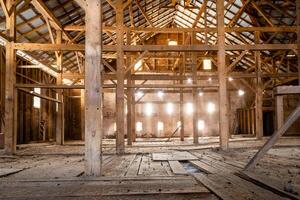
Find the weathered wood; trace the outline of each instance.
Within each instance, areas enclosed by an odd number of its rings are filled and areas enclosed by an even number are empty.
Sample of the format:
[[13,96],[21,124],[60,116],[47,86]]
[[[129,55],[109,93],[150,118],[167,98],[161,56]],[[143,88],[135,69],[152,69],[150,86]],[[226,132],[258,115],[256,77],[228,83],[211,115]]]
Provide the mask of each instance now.
[[16,54],[14,48],[14,43],[16,35],[15,25],[16,21],[15,7],[13,6],[14,2],[13,0],[6,0],[6,7],[8,10],[12,9],[12,12],[9,18],[6,18],[6,27],[8,35],[13,41],[6,43],[6,64],[5,73],[6,71],[5,78],[5,103],[4,122],[5,120],[4,127],[4,132],[5,136],[4,143],[5,152],[8,154],[14,154],[16,151],[16,143],[17,139],[16,136],[15,127],[17,126],[16,122],[18,122],[14,119],[15,107],[14,108],[15,100],[15,96],[16,92],[14,90],[14,85],[16,82]]
[[219,88],[219,119],[220,141],[220,145],[223,150],[227,150],[228,148],[229,132],[229,123],[228,106],[227,81],[225,57],[225,35],[224,14],[224,1],[220,0],[217,0],[217,17],[218,39],[218,66]]
[[124,64],[124,55],[123,48],[124,32],[123,25],[124,27],[123,10],[123,3],[124,2],[120,1],[116,4],[116,25],[117,31],[116,36],[117,46],[116,44],[117,52],[117,78],[116,99],[116,150],[117,154],[122,154],[125,152],[124,131],[124,124],[125,126],[124,117],[124,94],[125,96],[124,87],[124,77],[125,73]]
[[85,174],[88,176],[101,176],[101,169],[102,155],[101,151],[102,143],[102,109],[101,94],[102,90],[101,73],[101,64],[102,46],[101,48],[102,40],[102,33],[100,24],[102,24],[102,5],[100,0],[87,0],[86,13],[86,18],[85,16],[86,24],[86,47],[85,54],[86,58],[85,63],[85,106],[86,104],[85,111]]
[[[198,144],[199,143],[198,119],[198,97],[197,88],[193,88],[192,92],[193,102],[193,142],[194,144]],[[197,64],[197,58],[195,53],[192,53],[192,71],[193,75],[192,76],[194,85],[197,85]],[[191,36],[191,45],[195,45],[196,39],[196,34],[194,31]]]
[[[134,100],[134,95],[133,90],[134,89],[131,88],[127,89],[127,127],[127,143],[128,145],[132,145],[132,132],[131,134],[132,128],[132,103]],[[131,58],[130,53],[126,53],[126,63],[128,69],[131,65]],[[127,85],[130,86],[131,86],[132,82],[131,69],[128,75],[127,81]],[[131,44],[131,33],[128,31],[126,32],[127,44]]]
[[[123,52],[142,52],[146,51],[153,52],[157,51],[158,52],[193,52],[197,51],[201,52],[206,51],[218,51],[218,45],[211,45],[199,44],[194,46],[190,45],[175,45],[177,46],[169,45],[123,45]],[[83,44],[55,44],[33,43],[15,43],[14,46],[15,50],[33,51],[39,50],[44,51],[84,51],[85,47]],[[255,51],[272,50],[297,50],[297,44],[262,44],[252,45],[247,45],[225,45],[224,49],[227,51],[241,51],[246,50],[250,51],[251,50]],[[117,50],[116,45],[103,45],[103,52],[116,52]]]
[[[124,28],[127,29],[132,32],[139,33],[147,33],[151,32],[156,33],[181,33],[192,32],[194,31],[199,33],[207,31],[208,32],[217,32],[217,28],[209,27],[202,28],[200,27],[189,28],[177,27],[128,27]],[[228,32],[253,32],[257,31],[262,32],[297,32],[297,26],[275,26],[273,27],[225,27],[225,31]],[[76,25],[68,25],[64,27],[65,32],[66,31],[85,31],[85,27],[84,26]],[[116,28],[112,26],[103,26],[103,32],[116,32]],[[76,0],[79,1],[83,1],[81,0]]]
[[153,153],[152,156],[154,161],[168,161],[173,160],[177,161],[184,160],[197,160],[198,158],[190,153],[186,151],[175,151],[177,152],[165,153]]
[[300,86],[279,86],[274,89],[274,94],[277,95],[281,95],[296,94],[300,94]]
[[[61,104],[58,104],[56,115],[56,144],[61,145],[65,144],[64,143],[64,101],[63,90],[59,89],[61,90],[57,90],[57,97]],[[56,82],[57,85],[61,85],[63,80],[62,75],[63,53],[64,52],[57,52],[57,67],[60,72],[57,77]],[[61,31],[57,31],[56,34],[56,42],[57,44],[61,44],[62,42],[62,33]]]
[[268,152],[268,150],[272,148],[279,139],[288,129],[299,117],[300,115],[300,106],[298,106],[289,116],[283,125],[276,131],[273,134],[269,139],[263,146],[248,163],[245,167],[244,170],[252,170],[263,156]]
[[300,0],[296,0],[296,5],[297,21],[297,42],[298,52],[297,50],[298,54],[297,52],[298,56],[298,81],[300,86]]
[[[256,124],[256,138],[258,139],[262,139],[263,135],[263,109],[262,111],[263,105],[263,85],[261,75],[262,71],[261,54],[259,51],[255,51],[255,55],[256,73],[257,77],[256,78],[256,89],[255,108],[255,114],[256,120],[255,118]],[[259,44],[260,42],[260,34],[257,32],[255,32],[255,40],[256,44]]]
[[276,96],[275,99],[275,107],[276,117],[275,115],[276,119],[276,130],[277,130],[283,125],[284,121],[284,112],[283,97],[281,94],[280,96]]
[[168,161],[172,171],[175,175],[187,175],[187,172],[184,168],[180,163],[181,162],[175,161]]
[[86,91],[82,90],[80,92],[80,101],[81,109],[80,107],[81,123],[81,138],[84,142],[85,138],[85,92]]

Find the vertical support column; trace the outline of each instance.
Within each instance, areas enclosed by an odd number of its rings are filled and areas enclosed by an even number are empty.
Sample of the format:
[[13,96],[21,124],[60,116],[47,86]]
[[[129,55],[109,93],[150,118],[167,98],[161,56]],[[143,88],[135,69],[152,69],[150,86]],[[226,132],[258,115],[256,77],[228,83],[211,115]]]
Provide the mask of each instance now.
[[86,0],[86,24],[85,59],[85,130],[85,174],[88,176],[101,176],[101,169],[102,155],[101,151],[102,143],[102,101],[101,97],[102,89],[101,73],[102,51],[102,26],[101,28],[102,20],[102,13],[101,0]]
[[[193,140],[194,144],[198,144],[199,143],[198,128],[198,101],[197,88],[193,87],[192,91],[193,95],[193,116]],[[192,52],[192,58],[193,76],[192,74],[193,80],[193,84],[196,85],[197,85],[197,60],[196,53],[194,52]],[[196,36],[196,32],[192,32],[191,39],[191,45],[195,45]]]
[[116,30],[117,62],[117,78],[116,99],[116,129],[117,127],[116,136],[116,153],[119,154],[123,154],[125,150],[124,135],[124,72],[125,74],[124,65],[124,54],[123,50],[124,34],[124,30],[123,25],[124,27],[123,18],[123,5],[122,1],[118,1],[116,4]]
[[[133,90],[131,87],[127,87],[127,143],[128,145],[132,145],[132,102],[134,101],[133,96]],[[130,53],[126,53],[126,63],[127,67],[130,67],[131,63],[131,58]],[[130,30],[127,30],[126,35],[127,41],[127,45],[130,45],[131,43],[131,34]],[[132,85],[132,79],[131,72],[129,72],[127,81],[127,85],[130,86]]]
[[[255,108],[256,124],[256,138],[258,139],[262,139],[263,135],[263,113],[262,109],[263,105],[263,86],[261,76],[261,55],[260,51],[255,51],[255,55],[256,73],[256,85],[257,83],[256,90]],[[255,32],[255,43],[258,44],[259,44],[260,39],[260,35],[259,32]]]
[[[184,99],[183,90],[181,87],[180,92],[180,120],[181,124],[180,131],[180,140],[183,141],[184,141],[184,134],[185,130],[184,123]],[[185,67],[186,61],[186,55],[185,57],[186,53],[184,51],[183,54],[183,59],[182,64],[180,68],[180,75],[183,76],[183,72]],[[182,37],[183,44],[185,44],[186,33],[184,31],[183,35],[183,39]],[[180,79],[180,84],[183,84],[183,79]]]
[[[136,110],[135,95],[135,90],[133,90],[132,97],[132,109],[131,107],[132,111],[131,118],[132,118],[131,121],[132,125],[131,123],[132,133],[131,131],[132,137],[132,141],[135,142],[136,140]],[[135,81],[133,80],[132,79],[132,84],[135,85]]]
[[296,0],[296,5],[297,21],[297,38],[298,54],[298,82],[300,86],[300,0]]
[[227,83],[226,67],[225,62],[225,37],[224,16],[224,1],[220,0],[217,0],[217,17],[218,45],[218,53],[217,57],[218,61],[218,67],[219,89],[219,118],[220,140],[220,145],[223,150],[228,150],[229,130],[228,110]]
[[81,92],[80,95],[81,93],[80,97],[81,111],[81,140],[83,140],[84,142],[85,138],[85,91],[83,90],[79,91]]
[[6,63],[5,86],[5,105],[4,122],[5,120],[4,129],[4,135],[5,133],[4,144],[5,152],[8,154],[14,154],[16,151],[16,144],[17,138],[16,128],[17,124],[14,124],[18,121],[14,118],[16,117],[15,112],[17,108],[14,105],[17,100],[16,92],[14,86],[16,82],[16,53],[14,49],[14,44],[16,33],[15,26],[16,20],[15,9],[13,6],[14,0],[7,0],[6,5],[8,10],[13,9],[12,13],[11,13],[9,18],[6,18],[6,24],[7,34],[11,41],[12,42],[7,42],[6,47]]
[[[57,91],[57,97],[61,102],[58,106],[56,118],[56,144],[61,145],[65,144],[64,143],[64,106],[63,91],[64,90],[60,89],[58,90]],[[62,77],[63,69],[62,65],[63,59],[63,52],[59,51],[61,52],[56,53],[58,54],[57,59],[57,67],[60,72],[57,77],[57,85],[61,85],[62,83]],[[59,30],[57,30],[56,33],[56,44],[61,44],[62,42],[62,32]]]
[[275,102],[276,106],[275,104],[276,118],[276,130],[278,130],[284,123],[284,117],[283,100],[283,96],[281,95],[279,95],[275,97]]

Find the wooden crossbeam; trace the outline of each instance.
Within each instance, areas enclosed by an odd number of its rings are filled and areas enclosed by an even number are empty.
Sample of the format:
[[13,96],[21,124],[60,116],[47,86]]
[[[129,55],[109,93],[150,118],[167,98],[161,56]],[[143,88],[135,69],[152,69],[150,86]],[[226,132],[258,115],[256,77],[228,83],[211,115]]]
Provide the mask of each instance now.
[[227,73],[230,72],[233,68],[234,67],[239,63],[248,52],[248,50],[243,51],[234,61],[234,62],[231,63],[227,68]]
[[[212,45],[198,44],[196,45],[179,45],[175,46],[165,45],[124,45],[122,49],[126,52],[141,52],[145,51],[164,52],[179,52],[210,51],[218,51],[218,45]],[[31,51],[41,50],[42,51],[84,51],[85,48],[84,44],[55,44],[33,43],[14,43],[14,48],[18,50]],[[225,45],[225,51],[241,51],[246,50],[250,51],[279,50],[293,50],[297,49],[297,44],[258,44],[254,45]],[[103,45],[103,52],[116,52],[116,45]]]

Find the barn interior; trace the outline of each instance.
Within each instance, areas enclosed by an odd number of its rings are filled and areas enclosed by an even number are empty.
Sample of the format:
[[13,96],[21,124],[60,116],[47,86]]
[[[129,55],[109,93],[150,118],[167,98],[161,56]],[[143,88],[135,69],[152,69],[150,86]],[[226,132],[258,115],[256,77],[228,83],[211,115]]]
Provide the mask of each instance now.
[[300,199],[300,100],[300,0],[81,0],[0,0],[0,199],[158,199]]

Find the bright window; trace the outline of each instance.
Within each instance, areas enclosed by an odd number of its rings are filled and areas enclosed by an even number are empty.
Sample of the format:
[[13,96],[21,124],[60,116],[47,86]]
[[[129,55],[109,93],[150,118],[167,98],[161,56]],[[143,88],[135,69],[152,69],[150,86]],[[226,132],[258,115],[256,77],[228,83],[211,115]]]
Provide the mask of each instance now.
[[202,120],[198,120],[198,130],[201,130],[199,131],[204,130],[205,126],[205,122]]
[[163,131],[164,127],[164,126],[163,122],[159,122],[158,121],[157,126],[158,131]]
[[142,122],[137,122],[136,125],[136,131],[138,131],[139,132],[143,130],[143,129],[142,125],[143,127]]
[[[38,97],[34,96],[33,101],[33,107],[36,108],[40,108],[41,106],[41,99]],[[39,88],[34,88],[34,93],[39,94],[41,94],[41,89]]]

